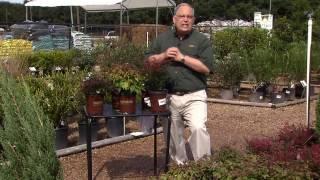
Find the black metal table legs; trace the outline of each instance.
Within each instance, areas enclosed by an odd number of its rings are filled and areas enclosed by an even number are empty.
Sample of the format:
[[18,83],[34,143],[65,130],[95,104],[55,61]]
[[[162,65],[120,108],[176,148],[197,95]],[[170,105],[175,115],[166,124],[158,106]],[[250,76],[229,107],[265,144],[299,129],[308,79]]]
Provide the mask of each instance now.
[[169,156],[170,142],[171,126],[171,120],[169,116],[167,121],[168,125],[167,123],[167,129],[166,144],[166,152],[165,159],[166,157],[165,162],[165,172],[169,171],[168,170],[168,166],[170,155]]
[[[92,149],[91,134],[92,118],[88,117],[86,123],[86,132],[87,154],[87,164],[88,176],[88,180],[92,180]],[[158,175],[157,158],[157,120],[159,116],[160,115],[154,115],[154,175]],[[165,171],[166,173],[168,169],[169,155],[170,135],[171,124],[171,121],[172,120],[168,119],[168,130],[166,138],[166,146],[165,165]]]
[[88,180],[92,180],[92,152],[91,135],[91,124],[92,120],[91,118],[87,118],[86,125],[87,126],[86,129],[87,134],[86,132],[87,148],[87,162],[88,176]]

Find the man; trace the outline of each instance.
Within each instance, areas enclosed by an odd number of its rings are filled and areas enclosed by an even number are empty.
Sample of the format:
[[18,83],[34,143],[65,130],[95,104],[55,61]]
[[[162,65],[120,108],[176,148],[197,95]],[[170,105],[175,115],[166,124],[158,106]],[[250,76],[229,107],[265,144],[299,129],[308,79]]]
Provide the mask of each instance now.
[[184,164],[188,159],[185,146],[185,141],[183,136],[185,124],[189,127],[191,132],[188,142],[190,146],[194,160],[198,160],[207,155],[211,155],[210,141],[210,137],[205,124],[207,120],[207,97],[205,89],[206,87],[206,77],[213,68],[213,53],[212,46],[209,39],[202,34],[192,29],[194,21],[194,10],[190,4],[182,3],[175,8],[175,14],[173,17],[174,29],[161,34],[153,43],[149,51],[146,55],[146,65],[154,69],[164,68],[168,75],[169,79],[168,85],[169,95],[169,108],[171,112],[171,119],[170,156],[177,164]]

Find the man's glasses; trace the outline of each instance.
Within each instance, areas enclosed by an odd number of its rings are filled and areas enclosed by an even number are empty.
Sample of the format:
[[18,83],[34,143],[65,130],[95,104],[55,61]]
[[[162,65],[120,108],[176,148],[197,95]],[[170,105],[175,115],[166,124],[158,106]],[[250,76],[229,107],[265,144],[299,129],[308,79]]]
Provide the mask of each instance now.
[[185,18],[189,20],[193,19],[194,16],[190,15],[176,15],[176,17],[178,17],[180,19],[185,19]]

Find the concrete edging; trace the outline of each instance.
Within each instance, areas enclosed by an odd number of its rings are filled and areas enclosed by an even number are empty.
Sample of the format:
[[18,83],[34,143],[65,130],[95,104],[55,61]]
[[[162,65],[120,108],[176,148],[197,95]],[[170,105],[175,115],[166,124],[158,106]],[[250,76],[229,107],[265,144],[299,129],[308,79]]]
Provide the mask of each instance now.
[[[123,136],[119,136],[115,137],[92,142],[92,149],[102,147],[104,146],[118,143],[141,138],[153,135],[153,131],[152,133],[145,133],[141,135],[137,136],[136,136],[129,134]],[[87,150],[87,145],[85,144],[80,144],[82,145],[73,146],[71,147],[58,150],[56,150],[56,155],[59,157],[65,156],[73,154],[82,152]],[[160,128],[157,128],[157,134],[159,134],[163,132],[163,128],[162,127],[158,127]]]
[[[252,102],[244,101],[226,100],[214,98],[208,98],[207,101],[210,102],[214,103],[229,104],[234,105],[251,106],[260,107],[277,108],[292,105],[298,104],[306,102],[306,99],[298,99],[293,101],[289,101],[282,103],[275,104],[273,103],[262,103]],[[310,100],[317,100],[318,96],[319,95],[315,95],[310,97]]]

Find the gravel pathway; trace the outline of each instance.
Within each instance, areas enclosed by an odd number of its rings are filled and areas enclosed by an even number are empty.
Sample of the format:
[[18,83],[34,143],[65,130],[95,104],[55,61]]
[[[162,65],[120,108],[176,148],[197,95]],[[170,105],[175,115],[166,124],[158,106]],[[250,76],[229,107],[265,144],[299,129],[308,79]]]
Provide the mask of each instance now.
[[[287,124],[306,124],[306,103],[273,109],[269,108],[243,106],[213,103],[209,103],[208,108],[208,121],[207,125],[211,138],[212,149],[215,151],[226,145],[239,150],[245,150],[246,140],[253,137],[274,136],[281,128]],[[96,180],[113,179],[147,179],[147,176],[152,176],[153,172],[153,137],[152,136],[99,148],[93,150],[93,174]],[[64,173],[64,180],[81,180],[87,179],[86,152],[76,154],[60,158]],[[158,134],[158,167],[160,167],[160,173],[162,173],[164,168],[164,156],[165,150],[163,134]],[[312,125],[315,120],[315,111],[316,101],[311,101],[311,115]]]

